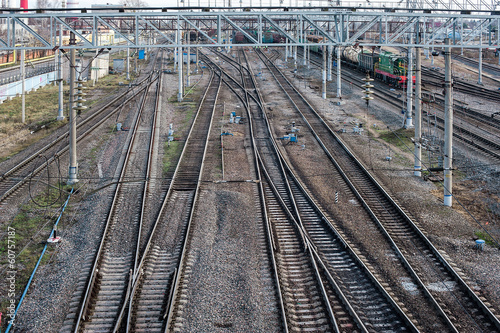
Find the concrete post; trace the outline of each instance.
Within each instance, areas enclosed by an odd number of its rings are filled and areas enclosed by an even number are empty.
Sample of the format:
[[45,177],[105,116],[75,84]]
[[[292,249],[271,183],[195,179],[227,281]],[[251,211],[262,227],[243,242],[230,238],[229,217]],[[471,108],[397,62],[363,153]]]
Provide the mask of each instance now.
[[[295,44],[294,49],[294,56],[293,54],[294,62],[294,68],[297,69],[297,48],[298,48]],[[500,57],[499,58],[500,60]]]
[[[64,95],[63,90],[63,76],[62,57],[62,53],[58,48],[57,52],[58,62],[58,81],[59,87],[58,106],[59,104],[58,115],[57,120],[60,121],[65,119],[64,114],[64,110],[63,99]],[[59,41],[59,45],[61,48],[62,44],[62,28],[60,30]]]
[[[405,125],[404,127],[408,129],[413,127],[413,119],[412,121],[413,104],[412,102],[413,98],[413,48],[408,46],[408,63],[407,70],[408,68],[407,77],[407,98],[405,118]],[[412,38],[410,38],[410,46],[412,43]]]
[[187,58],[186,77],[186,86],[189,87],[190,87],[190,55],[191,57],[190,50],[190,33],[188,29],[187,31],[187,46],[188,44],[187,51]]
[[305,44],[303,47],[303,65],[306,66],[307,62],[307,47]]
[[337,72],[337,97],[339,100],[339,104],[341,101],[342,96],[341,83],[341,59],[340,48],[338,45],[337,50],[336,58]]
[[479,52],[478,67],[478,83],[479,85],[483,85],[482,78],[482,48],[479,48]]
[[[451,67],[451,56],[450,47],[445,47],[445,116],[444,153],[444,205],[452,207],[452,161],[453,155],[452,149],[453,127],[453,99]],[[449,45],[449,38],[445,38],[445,45]]]
[[[76,110],[74,107],[74,89],[75,79],[76,57],[76,53],[75,49],[70,49],[70,80],[69,103],[69,153],[70,157],[69,170],[69,175],[68,179],[67,184],[73,184],[78,182],[77,176],[78,172],[77,154],[76,147]],[[73,32],[70,32],[70,40],[69,45],[75,45],[75,36]]]
[[328,58],[327,62],[328,66],[327,79],[328,81],[332,81],[332,56],[333,46],[329,45],[330,46],[326,47],[328,54]]
[[128,46],[127,51],[126,69],[126,80],[129,81],[130,81],[130,49]]
[[307,49],[307,69],[310,69],[311,67],[311,47],[308,46]]
[[[183,98],[183,49],[179,45],[178,49],[178,53],[177,57],[178,63],[178,93],[177,98],[178,102],[182,102]],[[177,31],[178,37],[177,41],[182,41],[182,36],[180,35],[180,31],[179,26]]]
[[324,51],[322,55],[323,55],[323,59],[322,84],[322,98],[325,99],[326,99],[327,91],[327,63],[326,46],[322,46]]
[[415,176],[420,177],[422,165],[421,164],[421,136],[422,108],[421,80],[421,48],[416,48],[416,64],[415,75],[416,79],[415,86],[415,150],[414,173]]
[[195,72],[198,73],[199,69],[199,47],[196,47],[196,67]]
[[22,99],[22,123],[25,123],[25,78],[26,74],[25,73],[25,51],[23,48],[21,51],[21,62],[20,66],[21,76],[21,80],[22,82],[21,87],[22,93],[21,91]]
[[288,60],[288,38],[286,38],[285,41],[285,60],[284,58],[285,64]]

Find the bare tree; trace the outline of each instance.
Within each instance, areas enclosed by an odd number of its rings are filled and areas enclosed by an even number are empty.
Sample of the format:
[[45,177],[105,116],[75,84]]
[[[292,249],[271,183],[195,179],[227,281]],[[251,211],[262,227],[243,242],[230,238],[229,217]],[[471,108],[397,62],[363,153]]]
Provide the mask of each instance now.
[[59,1],[57,0],[37,0],[36,3],[36,8],[54,8],[59,5]]
[[127,7],[136,8],[142,8],[147,7],[149,6],[147,2],[143,0],[120,0],[120,4]]

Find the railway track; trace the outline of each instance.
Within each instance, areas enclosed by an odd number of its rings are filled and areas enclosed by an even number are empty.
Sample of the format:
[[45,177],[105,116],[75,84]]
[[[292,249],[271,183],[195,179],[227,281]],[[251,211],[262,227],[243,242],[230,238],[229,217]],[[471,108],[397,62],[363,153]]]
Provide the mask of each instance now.
[[310,129],[321,142],[328,155],[332,156],[332,161],[337,169],[343,176],[359,199],[370,213],[380,229],[384,230],[422,281],[425,286],[437,285],[445,288],[446,293],[439,292],[430,288],[428,290],[439,306],[444,312],[452,330],[478,332],[492,332],[500,328],[500,322],[492,311],[468,285],[407,215],[375,180],[323,120],[271,62],[266,61],[267,66],[301,113],[302,117]]
[[[487,115],[478,110],[474,110],[469,108],[458,105],[460,103],[455,103],[454,108],[454,114],[466,118],[465,122],[470,119],[480,122],[482,133],[478,133],[478,128],[473,128],[469,130],[463,126],[455,124],[454,127],[457,133],[453,134],[456,138],[462,140],[468,144],[496,158],[499,158],[498,134],[493,133],[500,128],[500,119]],[[398,108],[401,108],[402,101],[398,97],[388,93],[382,89],[376,87],[372,89],[376,91],[375,96],[393,105]],[[349,78],[350,82],[354,81],[361,85],[365,83],[359,77],[347,73],[343,73],[344,78]],[[444,118],[440,116],[436,117],[439,123],[438,128],[444,131]],[[319,68],[322,68],[322,63],[316,58],[311,58],[312,63]],[[437,97],[435,100],[444,106],[444,100]],[[434,75],[434,72],[429,72],[429,75]]]
[[[454,111],[462,117],[468,117],[470,116],[480,120],[483,125],[481,128],[477,127],[466,127],[455,122],[453,126],[454,130],[453,134],[454,138],[458,139],[463,142],[481,151],[487,155],[500,160],[500,145],[498,142],[498,134],[492,133],[497,131],[495,124],[497,124],[499,120],[493,120],[489,117],[476,111],[469,112],[469,111],[455,106]],[[382,100],[393,105],[397,108],[401,108],[401,100],[397,97],[388,93],[382,89],[376,87],[371,89],[375,92],[373,95]],[[436,123],[431,119],[431,125],[436,127],[444,131],[444,115],[442,116],[436,114]],[[342,77],[348,78],[352,82],[356,82],[360,85],[365,84],[362,80],[356,76],[350,74],[344,73]],[[491,120],[488,122],[487,119]]]
[[[278,269],[282,286],[289,330],[300,330],[305,327],[319,331],[332,329],[336,331],[381,331],[391,329],[395,331],[416,329],[411,322],[363,264],[354,252],[333,229],[319,209],[297,184],[297,179],[285,171],[284,167],[286,163],[280,155],[274,140],[256,140],[262,166],[265,193],[272,233],[276,250]],[[273,137],[262,107],[262,102],[251,72],[244,75],[244,92],[255,90],[259,98],[249,110],[256,138]],[[293,278],[300,279],[295,281],[287,274],[289,265],[294,268]],[[304,308],[297,307],[293,297],[303,297],[300,303]],[[300,285],[309,286],[306,290],[289,287]],[[322,308],[322,312],[316,312],[317,308]],[[308,262],[313,264],[308,268]],[[297,267],[302,267],[300,272]]]
[[101,242],[97,250],[87,283],[80,300],[75,302],[80,306],[73,310],[77,315],[75,321],[73,315],[69,316],[61,331],[80,332],[112,331],[120,313],[120,307],[130,287],[132,276],[137,264],[138,248],[147,202],[152,155],[155,147],[154,143],[157,115],[157,107],[159,95],[159,80],[155,77],[150,80],[157,82],[157,86],[152,86],[152,93],[148,90],[142,101],[132,129],[129,133],[129,140],[122,153],[123,159],[117,185],[115,184],[111,204],[105,224]]
[[[30,178],[34,176],[49,165],[62,156],[67,153],[69,146],[66,144],[67,136],[66,134],[57,137],[33,153],[20,160],[15,166],[3,172],[0,176],[0,203],[2,203],[11,195],[22,188]],[[77,143],[83,140],[93,133],[93,131],[122,109],[123,107],[136,100],[154,81],[149,77],[140,82],[135,89],[124,92],[77,124],[77,131],[79,134],[77,138]],[[46,155],[47,160],[38,157]]]
[[[191,220],[196,208],[196,201],[199,194],[199,184],[205,156],[207,137],[211,122],[213,111],[220,87],[221,81],[212,74],[209,85],[205,93],[183,149],[170,186],[156,219],[154,226],[133,274],[128,298],[121,306],[121,316],[114,329],[129,330],[136,332],[162,332],[169,327],[174,327],[172,315],[175,302],[180,295],[177,294],[178,286],[182,281],[182,277],[179,273],[183,270],[185,250],[190,230]],[[176,309],[180,306],[175,304]]]
[[[488,89],[484,87],[476,85],[473,85],[467,82],[462,81],[460,78],[454,77],[453,80],[453,90],[459,92],[471,95],[471,96],[484,98],[493,101],[500,101],[500,93],[498,90]],[[444,82],[444,74],[435,71],[425,67],[422,67],[422,75],[426,75],[424,79],[422,79],[422,83],[426,85],[431,85],[437,87],[442,87]]]
[[[478,68],[479,64],[477,60],[468,58],[457,54],[452,54],[452,58],[464,63],[472,66]],[[493,65],[486,63],[482,63],[483,70],[487,71],[492,74],[500,76],[500,69],[497,65]]]

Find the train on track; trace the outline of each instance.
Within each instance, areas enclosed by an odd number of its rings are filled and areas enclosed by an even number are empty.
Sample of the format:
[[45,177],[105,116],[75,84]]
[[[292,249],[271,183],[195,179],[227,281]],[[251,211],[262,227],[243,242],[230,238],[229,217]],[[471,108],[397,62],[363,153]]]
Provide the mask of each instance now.
[[[382,81],[391,86],[403,89],[407,87],[407,72],[408,62],[406,57],[386,51],[379,51],[374,48],[367,49],[356,45],[354,46],[341,47],[341,60],[344,65],[369,74],[376,79]],[[309,42],[322,43],[323,37],[314,35],[310,35],[306,37]],[[317,54],[322,55],[323,47],[316,45],[310,45],[310,51]],[[335,55],[337,51],[335,46],[332,53]],[[415,82],[414,76],[412,81]]]

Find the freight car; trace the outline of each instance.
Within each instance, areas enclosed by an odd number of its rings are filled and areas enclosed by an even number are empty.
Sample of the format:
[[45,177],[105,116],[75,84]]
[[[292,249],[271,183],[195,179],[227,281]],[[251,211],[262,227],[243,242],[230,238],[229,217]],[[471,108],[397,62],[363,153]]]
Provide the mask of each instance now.
[[[367,50],[360,47],[344,47],[341,51],[341,58],[342,64],[360,71],[364,73],[368,73],[377,79],[397,88],[406,88],[407,82],[407,58],[388,52],[376,52],[375,49]],[[320,47],[315,48],[311,47],[311,52],[322,54],[322,48]],[[308,40],[313,42],[317,41],[312,36],[308,36]],[[336,56],[336,48],[339,46],[335,46],[333,52]]]

